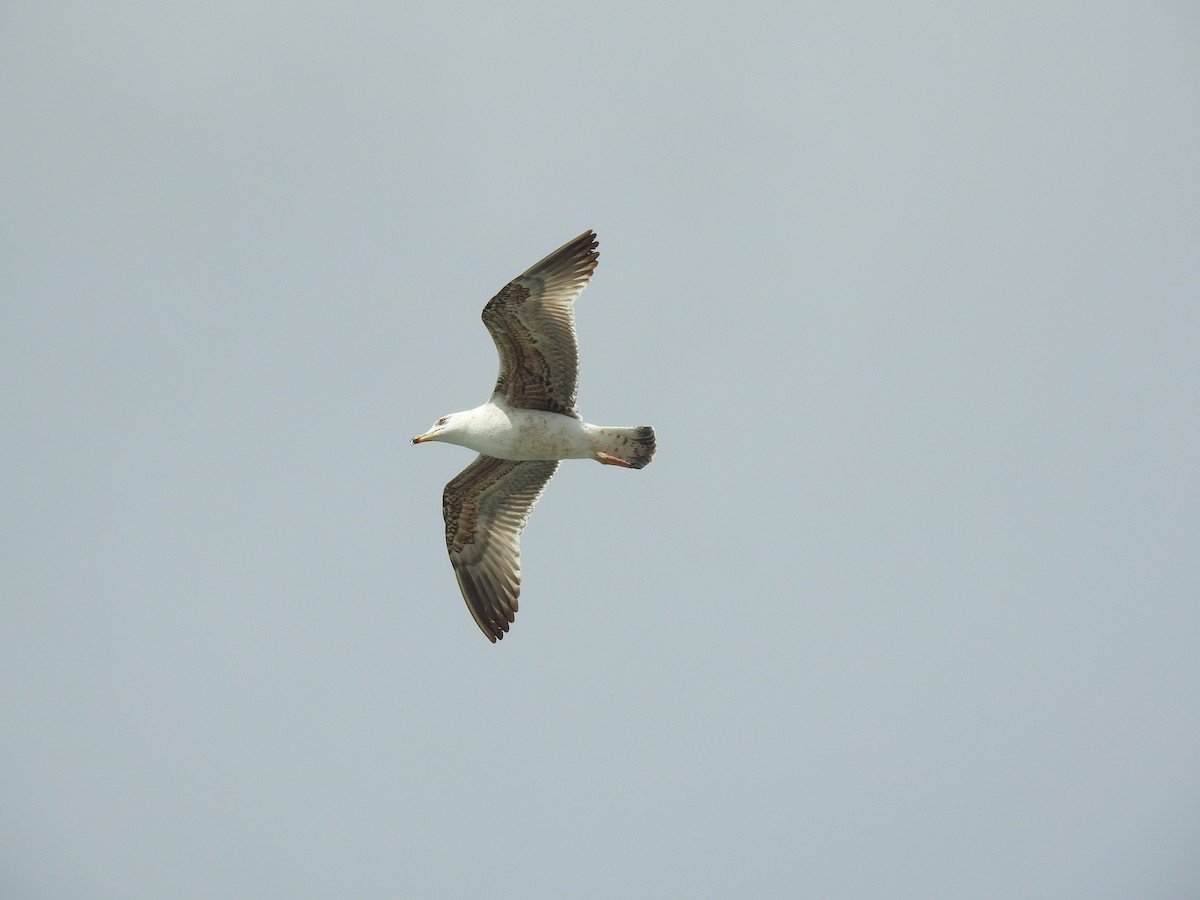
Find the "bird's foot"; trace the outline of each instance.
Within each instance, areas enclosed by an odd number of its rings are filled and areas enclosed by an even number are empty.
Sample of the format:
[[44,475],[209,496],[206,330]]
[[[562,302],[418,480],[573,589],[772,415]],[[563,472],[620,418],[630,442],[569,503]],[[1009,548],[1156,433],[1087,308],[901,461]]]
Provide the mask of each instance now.
[[596,457],[600,463],[607,465],[614,465],[627,468],[633,468],[632,463],[618,457],[597,450]]

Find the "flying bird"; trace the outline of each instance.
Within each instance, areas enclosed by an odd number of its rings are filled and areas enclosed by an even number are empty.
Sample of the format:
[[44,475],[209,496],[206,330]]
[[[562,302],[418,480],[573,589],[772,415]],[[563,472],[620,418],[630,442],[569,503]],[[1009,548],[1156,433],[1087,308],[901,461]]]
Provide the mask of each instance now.
[[462,595],[478,626],[492,642],[502,639],[514,621],[520,588],[519,538],[533,507],[563,459],[585,459],[638,470],[650,463],[656,448],[655,432],[650,426],[604,427],[584,423],[577,409],[578,353],[573,306],[598,264],[597,237],[590,229],[537,263],[509,283],[486,304],[481,315],[499,354],[499,373],[490,399],[482,406],[440,417],[428,431],[411,439],[413,444],[437,440],[473,449],[480,455],[444,487],[443,499],[446,544]]

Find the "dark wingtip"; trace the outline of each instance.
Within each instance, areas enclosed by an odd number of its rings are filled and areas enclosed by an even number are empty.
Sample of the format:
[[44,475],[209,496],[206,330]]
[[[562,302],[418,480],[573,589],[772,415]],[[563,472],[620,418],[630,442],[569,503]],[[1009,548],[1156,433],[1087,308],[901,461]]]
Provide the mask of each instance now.
[[549,277],[573,275],[577,278],[585,281],[598,264],[598,239],[595,232],[590,229],[569,241],[528,269],[522,276]]

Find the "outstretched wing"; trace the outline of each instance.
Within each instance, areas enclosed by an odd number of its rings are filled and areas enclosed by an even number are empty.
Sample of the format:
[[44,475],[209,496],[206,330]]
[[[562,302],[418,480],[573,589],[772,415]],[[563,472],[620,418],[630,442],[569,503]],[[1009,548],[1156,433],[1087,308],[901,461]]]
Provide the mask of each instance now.
[[447,549],[463,596],[476,622],[492,642],[502,638],[515,618],[520,587],[519,538],[534,505],[559,465],[558,461],[517,461],[500,459],[482,454],[444,487],[443,502]]
[[597,240],[595,233],[589,230],[545,258],[505,286],[484,308],[482,318],[497,347],[500,364],[494,394],[500,395],[510,407],[544,410],[577,417],[575,406],[578,384],[578,349],[574,325],[573,302],[582,293],[598,263]]

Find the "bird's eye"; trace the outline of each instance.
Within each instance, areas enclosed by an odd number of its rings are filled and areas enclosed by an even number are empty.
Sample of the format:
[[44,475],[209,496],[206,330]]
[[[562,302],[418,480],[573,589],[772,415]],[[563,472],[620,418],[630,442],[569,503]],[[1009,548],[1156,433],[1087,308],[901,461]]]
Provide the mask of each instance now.
[[446,417],[443,417],[438,419],[435,425],[440,426],[445,424],[447,420]]

